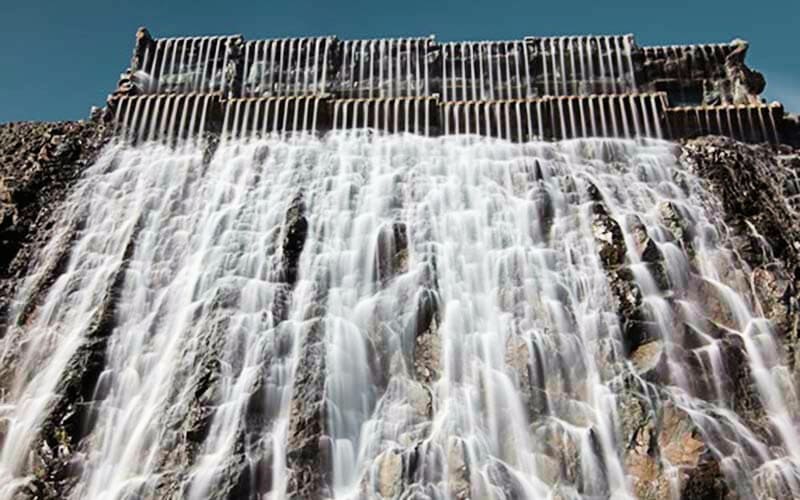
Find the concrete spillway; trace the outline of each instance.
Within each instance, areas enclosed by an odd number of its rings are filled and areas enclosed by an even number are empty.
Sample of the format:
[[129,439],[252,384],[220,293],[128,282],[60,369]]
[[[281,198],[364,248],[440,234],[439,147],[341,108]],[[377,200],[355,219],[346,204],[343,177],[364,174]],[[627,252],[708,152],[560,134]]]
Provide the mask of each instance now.
[[341,41],[332,36],[246,41],[240,36],[152,39],[145,29],[139,30],[130,69],[123,76],[117,90],[109,99],[108,116],[118,129],[134,140],[174,140],[206,132],[232,136],[300,132],[324,133],[330,130],[361,128],[426,135],[476,134],[518,141],[600,137],[677,139],[705,134],[719,134],[750,142],[780,142],[784,112],[780,104],[766,104],[757,96],[763,88],[758,75],[744,65],[745,43],[659,47],[638,47],[632,35],[606,36],[532,37],[514,41],[437,42],[433,37]]
[[645,94],[576,96],[513,100],[444,102],[435,97],[413,98],[336,99],[314,96],[234,98],[222,99],[216,94],[154,95],[123,97],[117,98],[114,121],[120,132],[137,141],[158,139],[170,142],[202,133],[222,133],[228,137],[253,136],[276,132],[281,133],[304,132],[323,133],[332,130],[368,128],[390,133],[412,133],[425,136],[463,134],[490,136],[518,142],[593,137],[637,138],[642,137],[673,139],[709,134],[724,135],[746,142],[780,142],[779,125],[784,109],[778,104],[759,104],[668,108],[665,93]]

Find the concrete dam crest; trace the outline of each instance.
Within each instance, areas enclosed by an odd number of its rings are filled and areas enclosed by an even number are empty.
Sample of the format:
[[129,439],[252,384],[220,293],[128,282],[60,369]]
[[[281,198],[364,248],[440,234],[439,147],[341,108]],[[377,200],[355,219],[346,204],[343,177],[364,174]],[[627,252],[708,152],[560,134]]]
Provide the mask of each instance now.
[[241,36],[187,37],[154,39],[145,28],[138,30],[130,68],[122,75],[117,89],[109,98],[105,116],[134,140],[162,139],[169,141],[202,133],[238,137],[297,132],[323,133],[329,130],[367,128],[390,133],[404,132],[427,136],[470,134],[500,138],[517,142],[593,137],[677,139],[709,134],[729,136],[740,141],[780,143],[785,123],[783,107],[779,103],[765,104],[759,96],[764,86],[763,77],[743,64],[748,45],[742,40],[721,44],[639,47],[631,35],[532,37],[511,41],[436,42],[436,37],[353,40],[322,37],[246,40]]

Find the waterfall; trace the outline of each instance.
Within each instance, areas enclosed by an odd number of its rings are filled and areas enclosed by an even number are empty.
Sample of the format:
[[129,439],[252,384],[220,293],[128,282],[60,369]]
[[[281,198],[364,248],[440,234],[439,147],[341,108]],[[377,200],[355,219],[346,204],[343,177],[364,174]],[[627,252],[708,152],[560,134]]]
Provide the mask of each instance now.
[[134,84],[141,94],[160,93],[217,92],[224,92],[227,88],[225,73],[227,69],[227,46],[234,42],[238,37],[218,36],[216,37],[194,37],[159,39],[146,49],[142,64],[134,74]]
[[442,100],[447,101],[460,101],[524,99],[535,95],[533,88],[532,55],[528,41],[451,42],[441,45]]
[[341,69],[336,77],[338,86],[342,89],[342,97],[351,98],[360,97],[364,98],[401,97],[429,97],[429,38],[402,38],[397,39],[363,40],[351,40],[342,42]]
[[243,78],[239,97],[274,97],[316,95],[325,93],[330,78],[329,71],[329,63],[333,46],[331,37],[315,37],[285,40],[278,39],[270,40],[251,41],[244,43],[242,68]]
[[[12,498],[44,477],[31,453],[70,457],[62,471],[69,498],[205,498],[220,490],[239,497],[285,498],[289,491],[336,498],[392,497],[408,491],[430,498],[634,498],[634,467],[626,442],[633,411],[663,415],[665,424],[697,428],[696,437],[719,464],[724,481],[741,497],[800,494],[800,442],[794,422],[799,410],[780,344],[753,295],[720,217],[717,200],[678,158],[675,145],[660,140],[586,139],[546,143],[519,139],[542,134],[542,102],[448,103],[444,116],[447,132],[468,136],[421,137],[417,119],[429,102],[418,99],[336,100],[334,129],[389,122],[388,134],[338,129],[323,135],[297,133],[315,117],[315,99],[235,99],[226,107],[226,133],[210,158],[202,141],[112,143],[85,174],[65,205],[57,231],[18,290],[0,346],[3,364],[0,498]],[[621,117],[630,136],[645,134],[662,102],[651,96],[644,99],[553,99],[564,136],[590,135],[586,113]],[[735,406],[735,374],[749,372],[754,398],[769,418],[770,445]],[[161,109],[166,118],[145,135],[163,138],[181,113],[198,122],[201,99],[181,106],[177,95],[168,100],[138,100],[143,115]],[[659,461],[668,495],[677,495],[685,456],[665,451]],[[44,439],[62,439],[59,428],[81,441],[75,449],[47,449]],[[639,298],[642,315],[633,323],[619,309],[629,295]],[[64,404],[74,390],[88,401],[77,409]],[[252,131],[261,116],[282,126]],[[296,68],[314,68],[309,59]]]

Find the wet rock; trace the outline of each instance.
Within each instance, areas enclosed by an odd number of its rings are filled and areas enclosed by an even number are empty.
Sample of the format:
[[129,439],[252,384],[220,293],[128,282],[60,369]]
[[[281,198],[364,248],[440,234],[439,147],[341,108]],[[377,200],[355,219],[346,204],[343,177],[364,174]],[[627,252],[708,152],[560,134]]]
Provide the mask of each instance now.
[[470,483],[469,479],[470,475],[466,452],[466,444],[458,438],[453,437],[448,440],[447,457],[448,485],[448,489],[453,499],[464,500],[470,498]]
[[322,460],[322,442],[325,437],[325,412],[324,403],[325,357],[323,341],[322,321],[313,321],[305,327],[305,335],[299,359],[304,360],[298,365],[295,377],[293,398],[290,403],[286,463],[288,471],[287,486],[287,497],[296,499],[319,498],[323,496],[328,484],[328,466]]
[[383,498],[393,498],[402,491],[403,465],[402,460],[402,456],[394,450],[388,450],[379,456],[376,460],[378,468],[378,491]]
[[686,500],[726,499],[733,500],[737,497],[729,488],[721,471],[719,461],[716,460],[709,451],[705,451],[696,466],[686,471],[686,475],[682,493],[682,498]]
[[384,285],[392,278],[407,271],[408,269],[408,242],[407,229],[404,223],[396,222],[390,226],[386,226],[380,229],[378,235],[376,243],[376,281]]
[[102,124],[91,122],[72,122],[50,123],[22,122],[0,125],[0,331],[4,330],[3,326],[5,311],[20,278],[25,275],[37,249],[51,238],[55,218],[58,214],[58,207],[85,168],[94,160],[109,138],[108,132]]
[[668,383],[668,372],[667,359],[664,350],[664,342],[659,340],[654,340],[639,346],[632,352],[629,358],[637,373],[645,380],[649,382],[654,382]]
[[[239,290],[232,287],[224,287],[217,290],[211,302],[203,308],[203,318],[197,322],[207,327],[195,334],[196,345],[190,346],[176,358],[179,363],[175,379],[185,380],[184,384],[169,395],[170,401],[178,401],[184,391],[190,395],[182,404],[171,404],[166,416],[167,433],[162,438],[161,454],[158,460],[158,467],[163,470],[181,470],[194,462],[210,430],[219,396],[223,351],[230,322],[230,314],[233,308],[238,307]],[[195,348],[198,355],[191,354]],[[237,446],[242,447],[242,444],[237,442]]]
[[693,252],[692,244],[693,232],[693,225],[687,214],[684,214],[680,207],[675,202],[662,202],[658,207],[658,213],[662,222],[671,232],[675,238],[691,256]]
[[602,263],[606,269],[615,269],[625,264],[626,260],[626,249],[623,234],[619,225],[608,213],[604,206],[596,201],[593,210],[592,229],[595,240]]
[[768,319],[778,337],[783,337],[787,336],[791,339],[796,338],[797,325],[792,323],[792,289],[791,282],[787,280],[785,274],[781,275],[762,267],[754,270],[751,274],[751,280],[761,313]]
[[416,338],[415,357],[414,367],[417,380],[426,384],[430,384],[437,380],[441,374],[441,357],[442,351],[441,340],[437,331],[438,327],[436,323],[433,323],[430,329]]
[[540,447],[539,452],[543,455],[548,457],[558,465],[558,471],[550,471],[551,480],[563,481],[569,484],[579,484],[581,480],[580,446],[575,437],[560,425],[554,422],[545,422],[534,431],[535,442]]
[[305,216],[306,207],[301,195],[297,195],[292,201],[287,211],[283,230],[281,247],[282,251],[282,259],[281,264],[283,273],[283,281],[293,286],[297,279],[297,271],[299,258],[302,252],[305,243],[308,230],[308,222]]
[[517,336],[509,336],[506,343],[505,356],[505,360],[508,367],[516,380],[516,386],[521,390],[521,399],[524,404],[528,404],[532,396],[533,387],[531,385],[529,365],[529,356],[527,344],[523,339]]
[[78,479],[72,466],[73,454],[77,451],[81,440],[89,434],[94,418],[88,410],[92,408],[93,396],[99,377],[105,366],[108,341],[114,327],[114,322],[127,266],[134,252],[134,241],[139,230],[135,229],[125,249],[122,262],[115,272],[114,277],[105,292],[100,308],[96,311],[83,341],[69,360],[57,387],[54,401],[41,426],[37,443],[33,448],[39,450],[40,465],[34,472],[38,486],[49,492],[47,498],[61,498],[67,495]]
[[788,472],[785,468],[792,467],[788,464],[782,464],[779,463],[764,467],[757,472],[753,482],[754,484],[752,498],[765,499],[787,500],[796,498],[789,483],[784,475]]
[[751,372],[750,362],[742,338],[735,335],[727,335],[718,343],[723,363],[725,376],[719,381],[728,400],[728,403],[743,420],[747,422],[750,428],[765,441],[769,441],[775,438],[770,429],[766,412],[761,402],[760,396]]
[[517,478],[515,472],[505,463],[495,460],[489,464],[488,469],[489,480],[494,487],[492,491],[478,491],[475,496],[481,498],[488,498],[492,496],[492,492],[495,494],[499,491],[505,498],[525,498],[527,495],[524,487]]
[[622,231],[618,223],[608,213],[604,205],[598,201],[594,203],[592,218],[592,230],[602,264],[606,272],[613,297],[623,330],[623,341],[626,354],[631,352],[640,345],[655,338],[653,330],[650,326],[643,307],[643,295],[630,268],[626,266],[626,248]]
[[432,398],[431,394],[426,386],[418,382],[411,380],[405,380],[405,390],[407,399],[410,406],[418,417],[429,418],[432,416]]
[[725,221],[742,240],[743,244],[739,249],[747,262],[754,268],[764,264],[771,264],[769,252],[764,252],[763,243],[767,242],[775,257],[785,261],[789,270],[797,268],[800,246],[794,243],[800,240],[800,223],[797,216],[791,212],[784,201],[783,188],[786,177],[790,172],[775,167],[778,162],[777,152],[767,146],[749,146],[723,137],[709,137],[688,141],[684,146],[682,161],[695,173],[707,181],[710,192],[717,196],[724,209]]
[[670,289],[670,284],[668,274],[661,249],[658,244],[648,233],[647,228],[638,216],[634,215],[628,215],[626,219],[625,223],[629,233],[633,235],[634,250],[642,262],[660,290],[665,291]]
[[533,228],[534,234],[537,240],[546,240],[552,226],[555,215],[555,208],[552,196],[544,184],[540,183],[531,192],[530,196],[533,206],[535,217],[531,217],[537,226]]
[[622,404],[620,412],[623,423],[623,436],[625,444],[625,466],[632,480],[633,491],[637,498],[654,499],[675,497],[686,498],[723,498],[714,496],[708,497],[691,496],[703,491],[716,491],[714,487],[724,488],[724,482],[718,466],[714,460],[689,416],[670,402],[659,404],[629,393],[621,399]]
[[435,293],[428,289],[423,289],[418,296],[416,313],[413,320],[413,326],[415,338],[414,361],[414,369],[417,380],[429,385],[440,377],[441,370],[441,341],[438,331],[439,321],[438,317],[439,313],[438,300]]
[[754,272],[744,280],[748,290],[751,285],[760,304],[760,311],[768,319],[785,346],[785,359],[797,377],[800,372],[799,341],[797,327],[800,323],[798,293],[800,277],[800,219],[786,199],[793,195],[798,168],[793,163],[798,151],[787,146],[747,145],[719,137],[707,137],[688,141],[683,147],[682,161],[707,182],[709,191],[720,200],[724,221],[731,230],[736,253]]

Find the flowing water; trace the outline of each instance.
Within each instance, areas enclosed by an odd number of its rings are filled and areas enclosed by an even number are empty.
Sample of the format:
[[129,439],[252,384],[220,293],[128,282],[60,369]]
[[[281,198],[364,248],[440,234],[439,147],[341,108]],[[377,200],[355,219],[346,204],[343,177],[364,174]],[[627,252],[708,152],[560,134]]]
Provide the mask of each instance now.
[[[324,468],[325,495],[337,498],[484,498],[634,498],[637,469],[627,448],[631,400],[654,415],[663,409],[697,430],[728,484],[742,496],[800,494],[797,400],[780,346],[751,291],[747,269],[736,257],[717,202],[676,158],[677,146],[660,140],[586,140],[516,143],[474,136],[424,137],[358,130],[223,141],[208,160],[203,145],[189,142],[171,149],[154,143],[110,145],[82,179],[64,208],[58,232],[18,291],[10,316],[16,320],[2,338],[3,363],[10,374],[2,383],[0,498],[12,498],[39,473],[40,435],[61,399],[63,380],[79,354],[97,342],[95,316],[107,308],[112,318],[102,346],[102,361],[79,426],[82,440],[76,451],[52,450],[54,456],[69,455],[70,498],[207,498],[235,485],[239,497],[284,499],[297,458],[289,447],[292,432],[314,432],[298,423],[296,399],[307,396],[310,366],[323,366],[321,391],[310,396],[325,408],[317,413],[324,436],[310,435]],[[641,300],[649,339],[638,344],[658,348],[657,366],[667,371],[657,380],[629,350],[631,333],[619,316],[608,245],[617,248]],[[743,371],[752,374],[753,399],[764,412],[759,425],[739,410],[731,379]],[[665,495],[677,497],[683,456],[664,452],[659,468],[669,485]],[[321,337],[320,361],[306,357],[313,334]],[[617,242],[598,229],[603,223],[620,228]],[[725,359],[733,344],[743,353],[737,366]],[[391,50],[415,51],[420,46],[399,42]],[[60,269],[52,283],[42,279],[48,269]],[[300,249],[287,244],[300,235]]]

